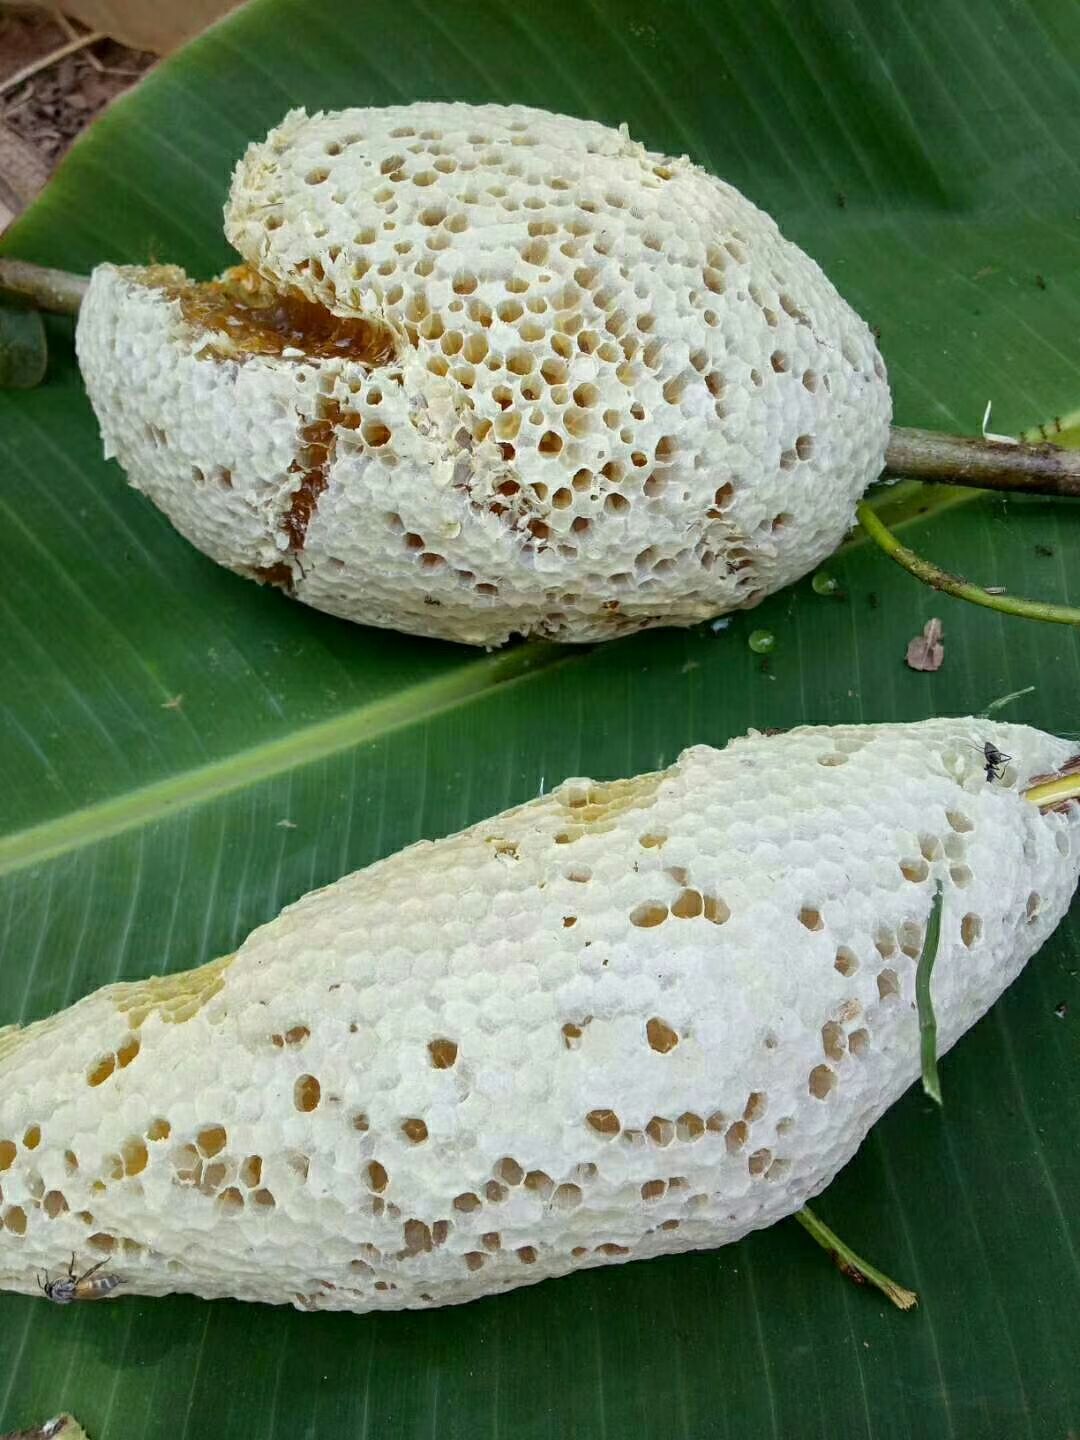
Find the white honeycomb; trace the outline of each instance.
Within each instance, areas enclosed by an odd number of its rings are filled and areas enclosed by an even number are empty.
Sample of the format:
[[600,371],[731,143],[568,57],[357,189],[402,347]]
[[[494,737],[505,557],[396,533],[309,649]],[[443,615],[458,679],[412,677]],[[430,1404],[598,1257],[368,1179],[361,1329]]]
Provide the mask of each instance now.
[[[278,585],[316,608],[370,624],[493,647],[518,634],[584,642],[749,607],[818,564],[843,538],[861,493],[881,471],[891,408],[885,372],[869,331],[810,259],[740,193],[688,161],[651,153],[622,131],[521,107],[426,104],[309,115],[295,110],[239,163],[226,209],[226,234],[246,262],[221,288],[197,287],[176,267],[97,268],[78,323],[78,355],[109,454],[197,547],[232,569]],[[212,303],[254,291],[243,313],[211,313]]]
[[[905,725],[808,729],[688,750],[668,771],[615,782],[569,780],[553,793],[435,843],[423,842],[304,898],[250,936],[235,955],[168,978],[106,987],[51,1019],[0,1034],[0,1286],[36,1294],[38,1273],[101,1259],[124,1281],[113,1296],[184,1292],[355,1311],[450,1304],[594,1265],[724,1244],[790,1214],[821,1190],[920,1071],[914,977],[936,884],[944,886],[941,940],[932,982],[942,1052],[981,1016],[1063,917],[1080,869],[1080,806],[1044,814],[1019,792],[1032,775],[1060,768],[1075,747],[1031,729],[968,719]],[[985,741],[1012,757],[1000,779],[985,780]]]

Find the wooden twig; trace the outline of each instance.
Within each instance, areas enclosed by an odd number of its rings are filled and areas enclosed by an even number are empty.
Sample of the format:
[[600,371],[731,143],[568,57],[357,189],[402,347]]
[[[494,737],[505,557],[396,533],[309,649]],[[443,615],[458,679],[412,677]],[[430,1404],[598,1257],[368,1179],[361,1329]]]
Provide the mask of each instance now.
[[1049,444],[1008,443],[987,438],[954,436],[925,430],[895,427],[890,432],[885,461],[885,475],[978,488],[1080,498],[1080,452]]
[[32,301],[36,308],[56,313],[77,313],[89,283],[87,277],[5,257],[0,257],[0,292],[7,291]]
[[74,38],[63,45],[23,67],[0,83],[0,96],[3,96],[43,70],[86,47],[107,38],[104,32],[91,31]]
[[[62,29],[69,39],[79,38],[86,32],[80,32],[68,17],[61,10],[52,8],[51,13],[57,26]],[[104,69],[103,65],[91,51],[86,57],[99,73]]]

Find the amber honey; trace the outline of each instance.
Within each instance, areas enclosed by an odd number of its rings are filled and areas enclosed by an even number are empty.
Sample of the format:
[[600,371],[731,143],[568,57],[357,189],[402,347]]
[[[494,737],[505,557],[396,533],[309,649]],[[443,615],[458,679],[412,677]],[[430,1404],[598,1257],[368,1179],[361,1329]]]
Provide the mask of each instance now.
[[372,367],[393,360],[396,351],[394,331],[380,321],[340,316],[296,291],[274,289],[263,276],[244,264],[226,271],[219,279],[209,282],[162,286],[166,293],[179,300],[184,318],[193,327],[227,336],[235,350],[255,355],[281,355],[290,348],[312,358],[347,358]]

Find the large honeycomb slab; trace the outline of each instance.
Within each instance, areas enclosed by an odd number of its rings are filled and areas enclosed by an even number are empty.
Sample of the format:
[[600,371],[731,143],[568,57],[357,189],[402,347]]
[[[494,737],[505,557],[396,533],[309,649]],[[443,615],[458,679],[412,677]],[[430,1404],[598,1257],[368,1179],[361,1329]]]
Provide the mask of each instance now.
[[842,540],[863,490],[881,472],[891,407],[885,372],[870,332],[816,266],[740,193],[686,160],[651,153],[620,130],[521,107],[426,104],[310,115],[296,110],[239,162],[226,210],[225,231],[246,262],[213,284],[197,286],[175,267],[98,267],[78,323],[79,358],[109,453],[191,541],[221,563],[349,619],[490,647],[518,634],[584,642],[664,624],[686,625],[757,601],[816,566]]
[[[1018,792],[1031,776],[1061,768],[1075,747],[1022,726],[937,719],[924,724],[810,729],[687,751],[664,773],[607,784],[581,780],[438,843],[423,842],[304,898],[250,936],[234,956],[170,979],[109,986],[49,1020],[0,1033],[0,1286],[36,1293],[38,1273],[107,1257],[122,1295],[181,1291],[351,1311],[454,1303],[593,1265],[723,1244],[796,1211],[852,1156],[871,1125],[920,1073],[914,978],[935,887],[944,886],[941,941],[932,981],[942,1051],[979,1018],[1058,924],[1080,870],[1080,806],[1044,814]],[[985,779],[986,741],[1012,757],[999,779]]]

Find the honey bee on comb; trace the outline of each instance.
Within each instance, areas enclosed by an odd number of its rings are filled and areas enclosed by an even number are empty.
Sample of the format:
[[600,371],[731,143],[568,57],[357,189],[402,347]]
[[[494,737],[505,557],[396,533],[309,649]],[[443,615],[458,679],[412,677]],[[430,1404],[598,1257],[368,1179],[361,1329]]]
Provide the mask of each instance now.
[[64,1305],[79,1301],[92,1301],[104,1298],[124,1282],[121,1277],[110,1273],[99,1273],[108,1262],[102,1259],[77,1276],[76,1272],[75,1255],[73,1251],[67,1272],[54,1280],[49,1280],[47,1272],[44,1281],[39,1278],[39,1285],[46,1297],[54,1303]]

